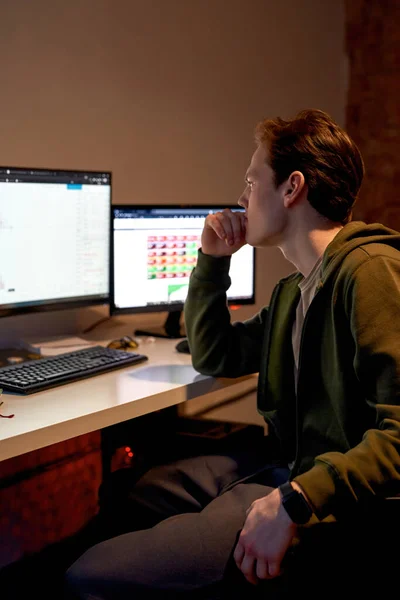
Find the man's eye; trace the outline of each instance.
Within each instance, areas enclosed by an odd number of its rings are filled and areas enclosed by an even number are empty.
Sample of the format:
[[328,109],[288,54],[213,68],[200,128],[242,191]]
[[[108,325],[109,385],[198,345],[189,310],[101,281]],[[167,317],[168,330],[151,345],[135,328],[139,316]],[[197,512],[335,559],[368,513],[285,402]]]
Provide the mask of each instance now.
[[256,182],[247,180],[247,185],[251,188],[249,189],[253,189],[253,188],[255,184],[255,183]]

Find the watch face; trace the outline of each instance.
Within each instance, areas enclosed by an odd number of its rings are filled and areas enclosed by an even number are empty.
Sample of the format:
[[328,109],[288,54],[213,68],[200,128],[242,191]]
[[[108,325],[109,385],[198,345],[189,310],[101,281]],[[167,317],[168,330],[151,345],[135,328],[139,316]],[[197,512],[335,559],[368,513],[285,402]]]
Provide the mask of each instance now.
[[289,516],[295,524],[304,524],[308,522],[312,514],[312,511],[302,494],[293,489],[289,483],[291,491],[288,494],[286,491],[286,485],[283,491],[282,503]]

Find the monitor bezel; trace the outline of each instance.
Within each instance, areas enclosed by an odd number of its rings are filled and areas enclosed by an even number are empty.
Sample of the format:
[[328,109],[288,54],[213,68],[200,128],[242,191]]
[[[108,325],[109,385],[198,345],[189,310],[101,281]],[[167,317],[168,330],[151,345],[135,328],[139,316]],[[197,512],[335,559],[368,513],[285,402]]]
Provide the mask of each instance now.
[[[233,210],[241,208],[236,204],[232,205],[224,204],[155,204],[126,204],[113,204],[111,207],[110,230],[110,272],[109,276],[110,288],[109,313],[111,317],[113,316],[146,313],[157,313],[164,312],[169,313],[177,311],[182,311],[184,307],[184,302],[176,302],[172,304],[160,305],[156,304],[137,307],[127,307],[121,308],[115,305],[114,284],[114,210],[122,210],[131,208],[136,210],[181,209],[213,209],[217,208],[221,209],[228,208]],[[256,305],[256,248],[252,246],[253,254],[253,294],[250,298],[238,299],[233,298],[227,299],[228,306],[233,306]]]
[[[12,317],[35,313],[44,313],[106,305],[108,305],[110,300],[109,296],[110,288],[110,283],[109,281],[108,292],[102,297],[90,298],[82,297],[71,299],[48,299],[30,304],[21,304],[6,306],[0,304],[0,318],[7,317]],[[112,206],[112,170],[108,169],[57,168],[33,167],[4,165],[0,165],[0,170],[31,171],[46,173],[57,173],[64,174],[68,173],[85,174],[105,174],[109,176],[110,192],[109,204]],[[109,230],[111,225],[110,220],[112,212],[109,208]]]

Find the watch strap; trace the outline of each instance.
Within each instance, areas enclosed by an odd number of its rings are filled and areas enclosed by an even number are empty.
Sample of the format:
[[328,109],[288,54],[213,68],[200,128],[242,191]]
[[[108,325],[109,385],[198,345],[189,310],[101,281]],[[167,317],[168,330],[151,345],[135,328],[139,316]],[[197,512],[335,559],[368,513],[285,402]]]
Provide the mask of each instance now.
[[279,486],[282,496],[282,504],[292,521],[297,524],[303,524],[307,523],[313,514],[312,510],[304,496],[293,487],[290,481],[289,481]]

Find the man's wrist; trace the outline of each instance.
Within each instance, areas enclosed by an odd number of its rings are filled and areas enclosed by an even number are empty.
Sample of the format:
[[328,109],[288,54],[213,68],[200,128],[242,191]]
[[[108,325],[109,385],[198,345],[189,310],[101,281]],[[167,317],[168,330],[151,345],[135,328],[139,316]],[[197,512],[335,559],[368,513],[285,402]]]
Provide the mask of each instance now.
[[205,250],[203,246],[201,246],[198,251],[200,253],[204,255],[204,256],[208,256],[212,258],[218,259],[222,258],[226,259],[227,258],[231,258],[232,254],[214,254]]
[[291,481],[292,487],[297,491],[302,494],[302,495],[310,507],[311,510],[313,510],[310,502],[303,489],[295,480]]
[[295,482],[287,482],[279,487],[282,504],[288,515],[293,522],[298,525],[304,525],[310,520],[313,514],[313,510],[311,505],[301,487]]

